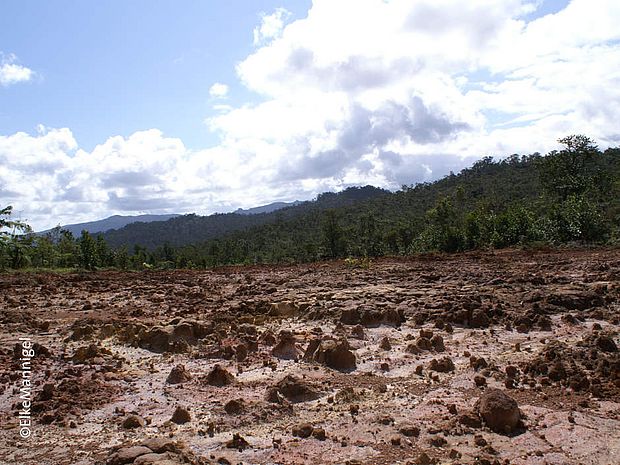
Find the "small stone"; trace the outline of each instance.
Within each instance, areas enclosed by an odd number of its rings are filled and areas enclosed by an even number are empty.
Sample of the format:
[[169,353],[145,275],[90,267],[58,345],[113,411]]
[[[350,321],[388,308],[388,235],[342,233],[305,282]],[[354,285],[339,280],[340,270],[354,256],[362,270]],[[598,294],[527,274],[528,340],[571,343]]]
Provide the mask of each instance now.
[[131,463],[139,457],[143,455],[149,454],[153,452],[149,448],[142,446],[131,446],[122,448],[108,458],[107,463],[109,465],[122,465]]
[[486,386],[487,382],[486,378],[484,376],[480,375],[476,375],[474,378],[474,383],[475,381],[476,386],[481,387]]
[[244,404],[242,399],[234,399],[232,400],[231,400],[225,404],[224,409],[228,414],[234,415],[239,414],[243,411],[244,407]]
[[236,449],[240,451],[242,451],[247,448],[249,447],[249,443],[239,434],[238,433],[234,433],[232,439],[226,443],[226,447],[230,449]]
[[178,406],[175,410],[171,418],[171,421],[177,424],[183,424],[191,421],[191,416],[188,410],[185,408]]
[[455,365],[450,357],[444,357],[440,359],[433,359],[429,364],[429,368],[431,371],[442,372],[446,373],[455,370]]
[[312,434],[314,429],[312,425],[307,423],[293,427],[292,432],[293,436],[299,437],[303,439],[310,437]]
[[179,364],[172,368],[172,369],[166,380],[166,383],[171,384],[180,384],[188,381],[192,379],[190,372],[186,370],[185,365]]
[[429,443],[434,447],[442,447],[446,445],[447,441],[444,437],[440,436],[434,436],[430,438],[429,439]]
[[212,370],[208,373],[206,381],[209,385],[221,387],[232,384],[235,380],[234,376],[224,368],[217,363]]
[[420,433],[420,428],[414,425],[408,424],[404,424],[399,427],[399,432],[405,436],[408,437],[418,437]]
[[492,430],[497,433],[511,433],[516,429],[520,421],[520,413],[517,402],[503,391],[496,389],[487,389],[478,400],[476,406],[481,417]]
[[475,435],[474,438],[474,442],[476,446],[483,447],[487,445],[487,441],[484,439],[482,435]]
[[431,343],[433,347],[437,352],[441,352],[445,351],[445,347],[443,339],[440,335],[436,335],[432,337],[431,342]]
[[129,415],[124,419],[122,423],[122,427],[125,429],[133,429],[145,426],[146,422],[141,416],[137,415]]
[[322,428],[314,428],[312,432],[312,437],[320,441],[325,441],[326,439],[326,433],[324,429]]

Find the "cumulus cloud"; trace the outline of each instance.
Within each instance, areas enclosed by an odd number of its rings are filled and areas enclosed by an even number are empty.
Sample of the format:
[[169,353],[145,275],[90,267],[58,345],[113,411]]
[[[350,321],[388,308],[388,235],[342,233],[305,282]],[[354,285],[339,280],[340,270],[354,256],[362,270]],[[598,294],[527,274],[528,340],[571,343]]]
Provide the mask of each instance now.
[[224,98],[227,96],[229,89],[228,85],[221,83],[215,83],[210,87],[209,92],[210,96],[214,98]]
[[261,24],[254,29],[253,33],[254,41],[254,45],[260,45],[280,36],[284,27],[286,21],[290,18],[291,14],[289,11],[283,8],[277,8],[274,13],[268,15],[264,13],[261,14]]
[[17,57],[13,54],[4,55],[0,51],[0,86],[7,86],[21,82],[30,81],[35,73],[30,69],[17,63]]
[[[257,95],[256,103],[216,106],[205,126],[221,138],[216,146],[202,150],[189,150],[180,139],[168,137],[156,129],[112,137],[88,152],[79,148],[69,129],[45,129],[33,136],[23,133],[0,137],[0,192],[13,203],[27,204],[33,220],[43,224],[51,218],[92,219],[113,213],[223,211],[274,201],[309,198],[322,191],[369,183],[389,188],[434,179],[467,166],[481,156],[546,151],[556,147],[557,138],[573,133],[584,133],[596,139],[601,147],[620,144],[620,28],[620,4],[612,0],[573,0],[557,13],[535,18],[538,1],[516,0],[389,0],[315,0],[306,17],[293,21],[284,9],[262,17],[254,33],[255,50],[235,67],[240,82]],[[209,92],[213,98],[225,97],[229,88],[216,82]]]

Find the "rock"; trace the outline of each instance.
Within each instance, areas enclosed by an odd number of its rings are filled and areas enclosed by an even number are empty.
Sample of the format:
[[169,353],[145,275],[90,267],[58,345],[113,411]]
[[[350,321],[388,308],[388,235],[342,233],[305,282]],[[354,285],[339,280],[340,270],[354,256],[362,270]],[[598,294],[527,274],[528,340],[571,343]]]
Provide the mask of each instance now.
[[71,360],[75,363],[85,363],[89,361],[94,363],[94,359],[100,358],[102,359],[108,356],[113,355],[111,351],[95,344],[91,344],[87,346],[80,347],[76,350]]
[[479,428],[482,426],[480,418],[476,415],[470,412],[462,413],[458,418],[459,423],[471,428]]
[[403,424],[398,429],[400,433],[407,437],[418,437],[420,433],[420,428],[414,425],[410,424]]
[[247,358],[249,351],[248,352],[248,348],[245,343],[240,343],[235,346],[235,357],[237,362],[242,362]]
[[312,425],[307,423],[303,423],[305,424],[298,425],[294,427],[293,426],[292,432],[293,436],[299,437],[303,439],[310,437],[312,434],[314,429]]
[[266,398],[269,402],[276,403],[281,403],[283,399],[285,399],[293,403],[297,403],[310,401],[318,399],[321,396],[319,392],[305,382],[292,375],[287,375],[274,386],[268,389]]
[[416,343],[417,342],[411,342],[406,346],[405,351],[408,353],[416,355],[421,353],[421,350]]
[[477,387],[479,387],[486,386],[487,382],[485,377],[481,375],[475,375],[474,377],[474,381]]
[[286,330],[282,330],[279,335],[279,339],[278,343],[274,346],[271,352],[273,356],[281,359],[290,360],[296,360],[299,358],[300,352],[296,344],[296,340],[294,336],[291,331]]
[[178,443],[170,438],[150,438],[142,441],[140,445],[147,447],[152,451],[156,453],[169,452],[177,452],[183,448],[183,445]]
[[427,350],[431,350],[433,346],[430,339],[429,339],[425,337],[418,337],[415,343],[418,349],[423,350],[421,351]]
[[440,335],[436,335],[432,337],[431,342],[431,343],[433,347],[437,352],[441,352],[445,351],[445,347],[443,339]]
[[183,364],[179,364],[172,368],[172,369],[166,380],[166,383],[171,384],[180,384],[188,381],[192,379],[190,372],[186,370],[185,366]]
[[431,436],[429,439],[429,443],[434,447],[442,447],[446,445],[447,444],[447,440],[442,436]]
[[351,335],[352,337],[357,339],[364,340],[366,339],[366,336],[364,328],[362,325],[357,325],[353,327],[351,331]]
[[438,462],[434,459],[431,459],[426,452],[421,452],[418,456],[413,463],[413,465],[433,465]]
[[517,376],[518,372],[518,368],[516,366],[510,365],[508,366],[506,366],[505,370],[507,377],[513,379]]
[[153,327],[142,332],[138,336],[139,340],[138,343],[140,347],[156,353],[163,353],[169,351],[171,339],[174,327],[170,326],[164,327]]
[[181,465],[182,463],[180,457],[170,453],[166,452],[167,453],[152,453],[143,455],[139,457],[134,461],[132,465]]
[[175,410],[171,418],[171,421],[177,424],[183,424],[191,421],[191,416],[188,410],[185,408],[178,406]]
[[488,365],[486,361],[483,357],[477,357],[472,355],[470,358],[470,366],[476,371],[487,367]]
[[469,323],[472,328],[486,328],[490,325],[490,320],[484,310],[480,309],[477,309],[472,312],[472,316]]
[[129,464],[142,455],[149,454],[153,452],[148,448],[143,446],[132,446],[130,447],[125,447],[120,449],[109,457],[106,463],[109,465],[120,465]]
[[379,345],[379,347],[383,350],[384,350],[388,351],[392,349],[392,345],[391,344],[388,336],[384,336],[386,337],[383,337]]
[[602,335],[596,338],[596,346],[602,351],[611,353],[613,352],[617,352],[618,348],[613,339],[608,336]]
[[476,407],[479,414],[489,428],[495,432],[503,434],[514,432],[518,426],[520,421],[520,413],[517,402],[511,397],[504,392],[498,389],[487,389],[482,395],[476,403]]
[[360,314],[358,308],[347,308],[342,310],[340,318],[340,322],[346,325],[356,325],[360,323]]
[[276,344],[277,341],[275,336],[271,331],[267,330],[267,331],[263,332],[259,338],[259,342],[263,344],[268,346],[272,346]]
[[222,387],[228,385],[235,383],[235,377],[227,370],[218,364],[216,364],[212,370],[208,374],[206,380],[207,384],[214,386]]
[[233,415],[240,414],[244,409],[244,404],[243,399],[235,399],[231,400],[225,404],[224,409],[227,413]]
[[420,338],[424,338],[429,340],[432,339],[434,334],[432,330],[422,329],[421,328],[419,335]]
[[313,360],[317,362],[339,371],[351,371],[356,369],[356,356],[349,350],[349,346],[346,340],[335,341],[331,340],[323,340],[312,356]]
[[125,417],[122,423],[122,427],[125,429],[133,429],[143,427],[145,426],[146,422],[141,416],[137,415],[130,415],[126,417]]
[[313,428],[312,434],[313,435],[311,436],[320,441],[325,441],[327,437],[326,434],[325,430],[322,428]]
[[429,370],[433,371],[442,372],[449,372],[455,370],[455,365],[450,357],[444,357],[440,359],[434,359],[430,361],[429,366]]
[[240,451],[242,451],[247,448],[249,447],[249,443],[239,434],[238,433],[234,433],[232,439],[226,443],[226,447],[230,449],[236,449]]
[[51,400],[54,394],[55,389],[55,385],[52,383],[45,383],[43,386],[41,394],[39,398],[43,401]]
[[282,302],[272,303],[269,313],[269,316],[284,317],[291,317],[296,315],[298,308],[293,302],[289,301],[284,301]]

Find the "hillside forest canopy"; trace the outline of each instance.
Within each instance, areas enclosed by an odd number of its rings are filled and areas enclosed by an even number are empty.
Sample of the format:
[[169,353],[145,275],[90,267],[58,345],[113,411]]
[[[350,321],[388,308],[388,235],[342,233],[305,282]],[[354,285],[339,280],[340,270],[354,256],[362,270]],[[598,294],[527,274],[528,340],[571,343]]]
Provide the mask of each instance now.
[[186,215],[155,223],[134,223],[117,230],[94,234],[85,230],[77,237],[59,226],[44,234],[35,234],[27,223],[11,219],[12,206],[0,207],[0,266],[2,270],[36,268],[93,270],[107,268],[127,270],[189,268],[206,268],[230,264],[294,263],[347,258],[350,264],[362,264],[375,257],[437,251],[450,253],[470,250],[522,246],[579,244],[616,245],[620,243],[620,148],[599,149],[593,140],[583,135],[572,135],[559,140],[563,148],[546,154],[514,155],[498,160],[486,156],[458,174],[451,174],[435,182],[406,186],[393,193],[370,186],[349,188],[339,193],[321,193],[316,199],[269,213],[245,215],[235,213],[206,216]]

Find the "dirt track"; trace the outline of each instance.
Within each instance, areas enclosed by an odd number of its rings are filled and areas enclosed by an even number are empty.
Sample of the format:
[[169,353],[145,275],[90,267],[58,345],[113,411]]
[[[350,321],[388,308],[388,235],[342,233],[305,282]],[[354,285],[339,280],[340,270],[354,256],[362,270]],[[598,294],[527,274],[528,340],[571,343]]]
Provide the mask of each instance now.
[[[620,464],[620,250],[588,251],[535,252],[509,251],[374,261],[368,269],[354,268],[340,262],[286,267],[232,267],[210,271],[68,274],[0,274],[1,384],[0,463],[45,465],[109,463],[380,464],[408,463]],[[32,437],[20,440],[17,416],[20,374],[14,349],[19,337],[28,337],[37,344],[33,367],[34,391]],[[499,413],[500,431],[476,401],[495,387],[518,402],[518,425]]]

